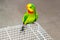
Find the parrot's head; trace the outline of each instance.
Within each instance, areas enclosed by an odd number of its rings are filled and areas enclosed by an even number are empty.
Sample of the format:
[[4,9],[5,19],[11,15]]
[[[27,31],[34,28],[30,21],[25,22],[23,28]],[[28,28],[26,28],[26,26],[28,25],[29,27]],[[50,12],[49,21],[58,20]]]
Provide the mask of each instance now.
[[34,4],[30,3],[28,3],[27,6],[28,13],[33,14],[35,12],[35,8],[36,9]]

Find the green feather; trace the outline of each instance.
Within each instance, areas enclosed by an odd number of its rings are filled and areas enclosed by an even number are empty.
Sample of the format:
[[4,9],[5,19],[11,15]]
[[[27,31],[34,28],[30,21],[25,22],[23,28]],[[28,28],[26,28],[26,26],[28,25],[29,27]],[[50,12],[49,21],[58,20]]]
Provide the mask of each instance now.
[[25,13],[22,20],[23,20],[23,23],[26,24],[34,23],[38,18],[38,13],[36,13],[36,9],[34,4],[31,4],[31,9],[35,10],[34,11],[34,13],[32,14],[27,13],[29,12],[25,12]]
[[23,22],[24,24],[27,19],[28,17],[27,11],[24,15],[23,20],[22,18]]

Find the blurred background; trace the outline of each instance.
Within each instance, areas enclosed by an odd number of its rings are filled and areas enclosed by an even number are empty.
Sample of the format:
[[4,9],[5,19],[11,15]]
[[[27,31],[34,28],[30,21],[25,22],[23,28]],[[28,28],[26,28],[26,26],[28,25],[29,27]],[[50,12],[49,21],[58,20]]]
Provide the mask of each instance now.
[[29,3],[34,3],[36,5],[36,9],[39,15],[39,18],[37,22],[42,26],[51,37],[55,40],[60,40],[60,0],[0,0],[0,28],[6,27],[9,26],[17,25],[22,24],[22,17],[24,13],[26,10],[26,4]]

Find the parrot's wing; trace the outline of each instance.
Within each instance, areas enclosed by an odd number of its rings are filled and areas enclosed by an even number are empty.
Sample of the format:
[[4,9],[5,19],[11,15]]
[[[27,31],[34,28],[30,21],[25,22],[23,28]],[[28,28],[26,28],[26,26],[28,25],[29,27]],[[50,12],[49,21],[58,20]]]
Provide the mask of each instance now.
[[28,15],[29,14],[25,13],[23,18],[23,22],[24,24],[27,19],[28,17]]
[[36,13],[36,21],[38,18],[38,13]]

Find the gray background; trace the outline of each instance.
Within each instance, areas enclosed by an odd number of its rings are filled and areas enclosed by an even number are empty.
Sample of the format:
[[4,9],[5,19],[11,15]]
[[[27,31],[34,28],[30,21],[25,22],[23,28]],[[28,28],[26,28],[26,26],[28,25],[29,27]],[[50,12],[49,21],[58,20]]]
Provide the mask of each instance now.
[[0,0],[0,28],[3,27],[9,26],[22,24],[22,20],[21,20],[23,15],[26,10],[26,4],[30,2],[35,4],[37,9],[38,14],[39,12],[39,17],[38,22],[48,33],[54,40],[60,40],[60,0]]

